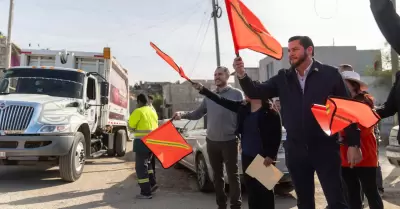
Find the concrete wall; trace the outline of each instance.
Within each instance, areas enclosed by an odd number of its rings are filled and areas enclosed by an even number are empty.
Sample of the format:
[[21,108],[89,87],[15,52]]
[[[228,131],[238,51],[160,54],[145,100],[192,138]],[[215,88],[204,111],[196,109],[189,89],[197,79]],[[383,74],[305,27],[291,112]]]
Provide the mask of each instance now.
[[[259,79],[263,76],[262,73],[259,68],[253,67],[249,67],[245,68],[247,75],[254,80],[261,80]],[[233,86],[239,89],[241,89],[237,76],[234,76],[235,78]]]
[[[191,111],[197,108],[201,103],[204,97],[198,93],[198,91],[193,88],[189,82],[185,82],[181,84],[168,84],[163,86],[163,91],[164,105],[169,105],[171,106],[164,111],[164,117],[168,118],[171,117],[174,112],[181,111]],[[193,80],[201,83],[206,87],[210,89],[215,89],[214,81],[210,80]]]

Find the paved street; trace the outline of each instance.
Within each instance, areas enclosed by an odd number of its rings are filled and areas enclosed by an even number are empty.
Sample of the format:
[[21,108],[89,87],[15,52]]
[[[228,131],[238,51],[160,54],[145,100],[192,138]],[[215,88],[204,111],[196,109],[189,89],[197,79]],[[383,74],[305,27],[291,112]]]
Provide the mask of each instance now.
[[[134,197],[139,191],[135,181],[134,168],[134,163],[132,162],[132,154],[130,151],[124,159],[105,158],[92,160],[87,164],[84,174],[79,181],[67,185],[58,178],[58,170],[52,169],[45,171],[45,168],[20,167],[0,167],[0,208],[5,209],[11,208],[16,209],[35,209],[39,208],[44,209],[64,208],[79,209],[94,208],[149,209],[153,208],[162,209],[210,209],[215,208],[214,198],[214,194],[203,194],[197,191],[194,175],[184,169],[178,170],[174,169],[164,170],[158,170],[157,174],[161,189],[152,200],[135,200]],[[400,204],[400,187],[399,178],[385,178],[385,186],[387,190],[385,201],[386,208],[398,208]],[[295,198],[291,196],[287,197],[277,197],[277,209],[283,209],[295,208]],[[316,196],[318,208],[324,208],[326,205],[322,191],[317,183]],[[383,159],[383,165],[384,175],[386,176],[391,172],[393,168],[387,165],[387,161]],[[244,202],[244,206],[248,203]]]

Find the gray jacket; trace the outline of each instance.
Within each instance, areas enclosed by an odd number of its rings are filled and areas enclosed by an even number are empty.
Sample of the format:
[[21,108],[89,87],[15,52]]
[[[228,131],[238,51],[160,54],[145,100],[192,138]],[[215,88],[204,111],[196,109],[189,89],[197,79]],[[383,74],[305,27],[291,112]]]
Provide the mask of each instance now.
[[[182,118],[192,120],[197,120],[207,114],[207,139],[214,141],[227,141],[231,140],[236,139],[235,133],[237,122],[235,113],[219,105],[207,98],[204,99],[200,106],[195,110],[191,112],[182,115]],[[244,99],[243,92],[238,89],[229,86],[226,87],[219,92],[215,91],[214,92],[228,99],[237,101],[241,101]]]

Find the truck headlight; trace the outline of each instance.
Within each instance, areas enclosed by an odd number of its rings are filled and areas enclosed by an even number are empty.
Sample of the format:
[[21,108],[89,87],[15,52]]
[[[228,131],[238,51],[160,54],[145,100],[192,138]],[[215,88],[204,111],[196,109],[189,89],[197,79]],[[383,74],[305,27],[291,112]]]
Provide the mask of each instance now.
[[44,115],[43,117],[42,115],[40,122],[43,124],[65,124],[69,122],[68,119],[68,117],[63,115]]
[[66,133],[70,132],[70,126],[68,125],[45,125],[40,128],[39,133]]

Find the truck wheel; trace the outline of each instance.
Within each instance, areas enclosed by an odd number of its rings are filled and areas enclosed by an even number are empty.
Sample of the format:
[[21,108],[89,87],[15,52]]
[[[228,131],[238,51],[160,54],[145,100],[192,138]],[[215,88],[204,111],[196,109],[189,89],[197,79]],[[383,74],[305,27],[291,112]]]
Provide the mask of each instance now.
[[60,175],[63,180],[69,182],[73,182],[79,179],[83,171],[86,158],[86,154],[85,151],[86,147],[84,135],[80,132],[79,132],[75,134],[75,136],[73,145],[71,148],[68,154],[63,156],[60,156],[59,161],[59,165]]
[[118,157],[121,157],[125,155],[126,151],[127,135],[125,131],[125,130],[120,129],[122,130],[118,130],[115,137],[116,142],[115,143],[115,150]]

